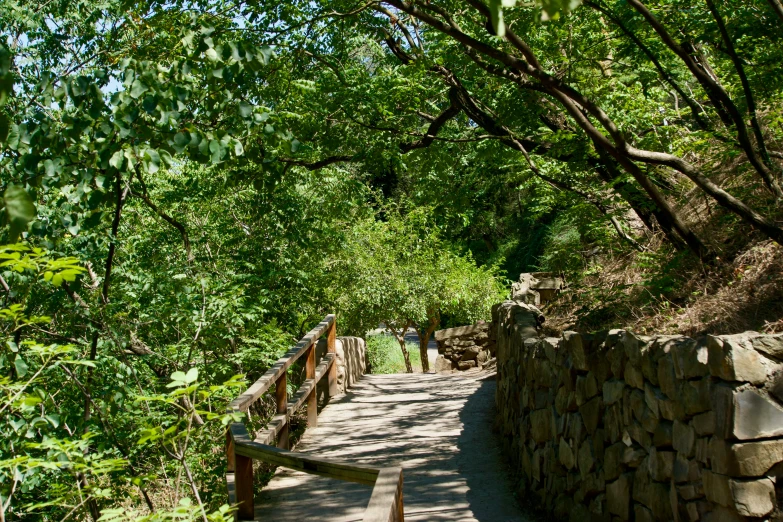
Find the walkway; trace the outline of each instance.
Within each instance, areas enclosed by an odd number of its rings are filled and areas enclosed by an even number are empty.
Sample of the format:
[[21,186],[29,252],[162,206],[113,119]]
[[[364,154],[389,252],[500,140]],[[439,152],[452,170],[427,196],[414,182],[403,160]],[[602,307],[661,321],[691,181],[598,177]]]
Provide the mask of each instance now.
[[[407,521],[526,521],[513,495],[508,472],[492,430],[495,380],[476,380],[462,377],[420,374],[367,375],[344,396],[334,399],[319,415],[317,428],[306,432],[295,450],[315,453],[323,457],[382,466],[397,465],[403,467],[405,516]],[[277,473],[261,493],[256,505],[256,519],[282,521],[360,521],[370,498],[371,487],[320,477],[278,467]]]

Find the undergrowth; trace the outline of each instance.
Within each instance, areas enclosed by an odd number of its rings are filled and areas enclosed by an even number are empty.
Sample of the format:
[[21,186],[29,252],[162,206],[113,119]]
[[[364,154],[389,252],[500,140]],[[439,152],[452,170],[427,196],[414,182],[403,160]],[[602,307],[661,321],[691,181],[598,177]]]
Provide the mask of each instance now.
[[[367,348],[368,373],[377,374],[387,374],[404,373],[406,368],[402,352],[399,344],[393,336],[381,334],[368,336],[366,340]],[[411,362],[414,372],[422,372],[422,367],[418,344],[407,342],[406,347],[410,355]]]

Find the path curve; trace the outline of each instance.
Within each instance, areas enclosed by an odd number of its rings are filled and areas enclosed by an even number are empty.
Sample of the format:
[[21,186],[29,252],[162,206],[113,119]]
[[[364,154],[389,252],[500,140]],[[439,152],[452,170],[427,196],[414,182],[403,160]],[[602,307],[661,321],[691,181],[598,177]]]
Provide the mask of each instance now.
[[[319,415],[317,429],[307,430],[295,450],[314,453],[319,456],[378,466],[402,466],[404,471],[404,500],[406,520],[507,522],[532,520],[523,514],[512,492],[510,474],[502,457],[496,436],[491,431],[494,409],[495,382],[454,375],[419,374],[366,375],[344,396],[335,398]],[[371,487],[316,476],[281,468],[262,491],[256,507],[256,520],[297,521],[305,520],[334,521],[360,521],[370,497]]]

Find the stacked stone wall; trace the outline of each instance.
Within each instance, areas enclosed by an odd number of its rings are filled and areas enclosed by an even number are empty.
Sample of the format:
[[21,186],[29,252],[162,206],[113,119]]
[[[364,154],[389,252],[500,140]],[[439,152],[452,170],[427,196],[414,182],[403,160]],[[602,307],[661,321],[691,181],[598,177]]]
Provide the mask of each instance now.
[[495,345],[494,330],[490,329],[490,323],[482,321],[472,325],[435,331],[434,336],[437,344],[438,354],[435,365],[435,371],[467,370],[478,367],[482,367],[495,356]]
[[499,427],[506,451],[521,476],[520,492],[536,497],[543,507],[560,519],[580,521],[700,521],[783,520],[783,413],[782,336],[749,333],[693,339],[681,336],[639,336],[623,329],[586,335],[568,331],[558,338],[541,338],[537,326],[543,321],[536,307],[508,300],[493,309],[493,328],[497,341],[498,386],[496,398]]

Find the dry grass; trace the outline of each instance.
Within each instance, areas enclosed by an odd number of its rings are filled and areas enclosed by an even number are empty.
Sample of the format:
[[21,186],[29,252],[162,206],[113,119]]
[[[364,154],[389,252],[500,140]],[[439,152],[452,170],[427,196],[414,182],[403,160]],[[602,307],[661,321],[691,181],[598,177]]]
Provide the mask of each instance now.
[[711,333],[723,334],[754,330],[771,333],[783,331],[783,248],[769,240],[749,244],[731,260],[718,259],[713,265],[706,265],[671,254],[660,254],[647,257],[637,254],[620,257],[605,256],[594,261],[595,274],[589,276],[552,303],[542,308],[547,318],[547,334],[556,335],[565,330],[589,331],[612,328],[626,328],[642,334],[682,334],[696,336]]

